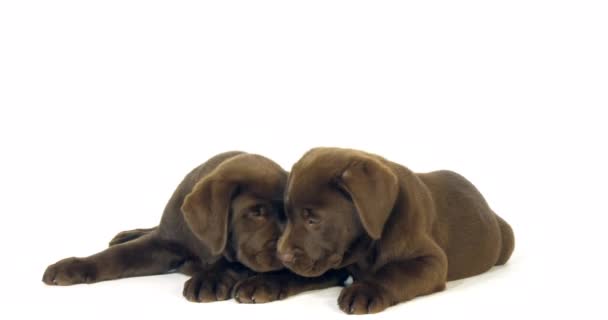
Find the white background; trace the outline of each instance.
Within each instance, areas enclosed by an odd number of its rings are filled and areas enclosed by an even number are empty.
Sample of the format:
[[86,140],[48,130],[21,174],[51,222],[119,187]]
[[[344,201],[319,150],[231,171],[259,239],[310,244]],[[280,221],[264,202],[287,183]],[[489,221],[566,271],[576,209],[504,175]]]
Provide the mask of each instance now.
[[209,304],[189,303],[180,295],[186,276],[166,275],[67,287],[49,287],[40,282],[45,266],[67,256],[85,256],[103,249],[114,234],[125,229],[156,226],[169,195],[189,170],[218,152],[237,149],[267,155],[288,169],[307,149],[317,146],[351,147],[377,153],[417,171],[451,169],[460,172],[478,186],[492,206],[516,231],[516,249],[508,265],[477,277],[450,284],[447,291],[404,303],[380,315],[397,319],[444,319],[448,317],[475,319],[513,319],[519,316],[605,318],[607,181],[608,29],[607,1],[254,1],[1,1],[0,5],[0,131],[1,297],[0,318],[89,319],[159,318],[172,319],[232,319],[237,316],[285,319],[342,317],[336,304],[339,288],[313,292],[266,305],[239,305],[232,301]]

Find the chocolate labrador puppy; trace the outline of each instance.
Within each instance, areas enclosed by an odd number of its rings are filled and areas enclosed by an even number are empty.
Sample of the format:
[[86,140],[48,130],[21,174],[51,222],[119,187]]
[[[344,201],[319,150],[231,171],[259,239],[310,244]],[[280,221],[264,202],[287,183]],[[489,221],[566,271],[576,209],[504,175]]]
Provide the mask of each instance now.
[[514,248],[514,237],[510,226],[492,211],[478,190],[462,176],[450,171],[439,171],[421,174],[414,173],[405,167],[378,156],[355,150],[332,148],[317,148],[306,153],[294,166],[288,180],[285,203],[288,222],[278,244],[279,257],[289,269],[303,276],[317,276],[331,269],[346,268],[355,281],[341,291],[338,301],[340,309],[349,314],[377,313],[392,305],[423,295],[443,290],[447,281],[473,276],[507,262]]
[[[179,185],[166,206],[159,227],[121,232],[111,241],[108,249],[85,258],[67,258],[49,266],[44,273],[43,280],[48,285],[67,285],[96,282],[127,277],[161,274],[176,271],[192,276],[184,285],[184,295],[189,301],[204,302],[230,299],[232,290],[239,281],[243,302],[264,302],[271,299],[256,281],[255,275],[249,283],[246,278],[255,274],[250,270],[263,273],[284,268],[276,257],[276,241],[280,234],[280,222],[282,218],[282,196],[287,174],[279,165],[262,156],[240,152],[228,152],[216,156],[191,171]],[[277,299],[309,289],[321,288],[337,284],[338,278],[321,277],[310,281],[294,281],[300,283]],[[278,279],[290,277],[286,270],[270,273]]]

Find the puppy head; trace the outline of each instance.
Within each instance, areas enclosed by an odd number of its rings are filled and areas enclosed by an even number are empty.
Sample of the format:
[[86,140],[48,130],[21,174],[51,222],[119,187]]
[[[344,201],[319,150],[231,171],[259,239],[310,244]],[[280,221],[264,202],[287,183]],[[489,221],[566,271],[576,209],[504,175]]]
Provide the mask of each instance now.
[[311,277],[320,275],[329,269],[343,267],[349,264],[361,248],[359,244],[380,238],[385,224],[394,206],[399,188],[397,177],[379,158],[362,152],[348,149],[318,148],[308,152],[294,165],[288,180],[285,201],[287,224],[284,232],[279,240],[278,253],[284,265],[298,274]]
[[241,154],[226,160],[195,184],[191,192],[185,198],[181,209],[187,224],[192,231],[210,250],[213,255],[223,254],[231,259],[235,259],[255,271],[264,272],[283,268],[276,256],[276,243],[280,233],[280,218],[282,214],[282,196],[287,174],[282,168],[272,161],[259,155]]

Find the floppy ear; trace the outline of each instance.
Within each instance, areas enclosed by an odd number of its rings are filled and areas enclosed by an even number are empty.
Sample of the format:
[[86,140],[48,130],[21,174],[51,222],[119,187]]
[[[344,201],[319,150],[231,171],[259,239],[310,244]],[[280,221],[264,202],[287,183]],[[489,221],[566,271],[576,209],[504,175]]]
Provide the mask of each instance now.
[[355,206],[362,224],[367,233],[371,238],[376,240],[380,238],[385,224],[388,219],[395,204],[399,188],[397,177],[387,166],[372,158],[365,158],[360,161],[358,160],[349,165],[339,178],[339,186],[349,194]]
[[231,201],[237,189],[238,184],[233,182],[216,179],[215,175],[210,175],[196,183],[193,189],[185,198],[181,208],[183,215],[188,226],[201,241],[210,248],[212,255],[220,255],[224,250],[226,246],[228,234],[228,224]]
[[258,196],[270,199],[282,194],[286,176],[285,171],[277,164],[268,159],[258,155],[250,154],[242,154],[224,161],[216,167],[213,171],[196,183],[191,192],[185,197],[181,209],[186,223],[190,229],[210,250],[212,254],[219,255],[224,251],[227,243],[230,210],[232,201],[239,189],[255,190]]

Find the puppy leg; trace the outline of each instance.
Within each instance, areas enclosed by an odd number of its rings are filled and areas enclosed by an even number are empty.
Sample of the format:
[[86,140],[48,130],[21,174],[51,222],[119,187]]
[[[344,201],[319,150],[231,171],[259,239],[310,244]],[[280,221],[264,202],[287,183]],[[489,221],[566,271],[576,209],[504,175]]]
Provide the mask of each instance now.
[[61,260],[47,268],[43,276],[43,282],[49,285],[69,285],[83,283],[90,283],[121,278],[166,273],[180,265],[185,260],[179,253],[166,242],[159,239],[154,231],[134,240],[112,246],[103,251],[88,257],[82,258],[73,257]]
[[109,243],[109,247],[114,245],[119,244],[130,241],[136,239],[157,229],[157,227],[153,227],[155,228],[140,229],[136,229],[119,232]]
[[226,300],[230,298],[234,287],[238,282],[251,276],[252,272],[238,263],[230,263],[222,259],[216,263],[209,269],[205,270],[201,269],[194,271],[188,271],[193,276],[184,284],[183,295],[188,301],[195,302],[210,302]]
[[274,272],[257,274],[240,282],[235,286],[234,297],[239,303],[264,303],[283,299],[306,291],[322,289],[342,285],[348,277],[348,273],[344,270],[331,270],[319,277],[313,278],[302,277],[285,270]]
[[349,314],[363,314],[380,312],[392,305],[412,299],[416,297],[444,290],[447,277],[447,259],[443,253],[436,255],[427,255],[408,260],[390,263],[381,268],[373,274],[365,274],[360,277],[356,277],[352,285],[342,290],[338,302],[340,309]]

